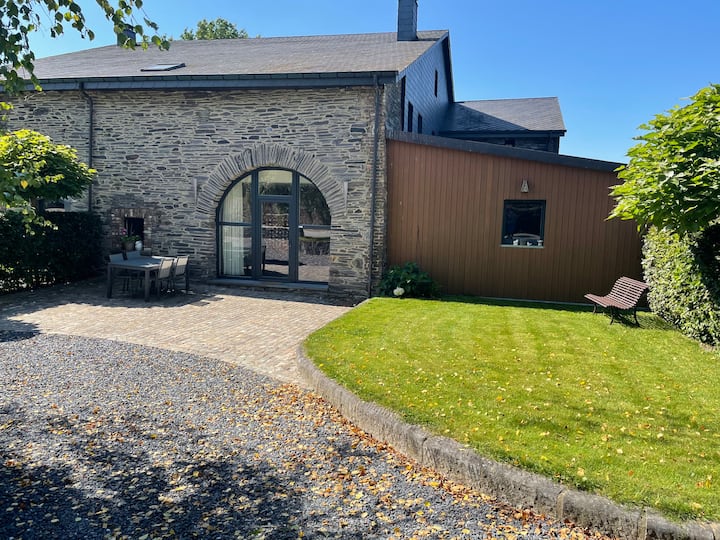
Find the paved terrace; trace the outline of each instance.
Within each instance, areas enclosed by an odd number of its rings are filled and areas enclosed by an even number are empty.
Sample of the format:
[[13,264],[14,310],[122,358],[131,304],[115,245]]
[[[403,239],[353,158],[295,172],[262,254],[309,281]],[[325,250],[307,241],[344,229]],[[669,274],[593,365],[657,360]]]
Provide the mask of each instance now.
[[120,293],[110,299],[105,297],[105,280],[99,279],[39,291],[0,296],[0,330],[31,331],[108,339],[188,353],[238,364],[281,381],[303,385],[296,364],[297,347],[307,335],[348,311],[349,307],[339,305],[321,294],[308,292],[267,292],[193,285],[196,289],[188,295],[181,293],[156,299],[153,295],[147,304],[142,298]]

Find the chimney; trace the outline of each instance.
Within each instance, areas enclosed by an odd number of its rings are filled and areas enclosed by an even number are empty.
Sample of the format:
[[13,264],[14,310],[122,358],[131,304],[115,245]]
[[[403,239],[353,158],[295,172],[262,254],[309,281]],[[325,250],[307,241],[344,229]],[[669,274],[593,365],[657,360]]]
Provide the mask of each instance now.
[[417,0],[399,0],[398,5],[398,22],[397,41],[414,41],[418,39],[417,34]]

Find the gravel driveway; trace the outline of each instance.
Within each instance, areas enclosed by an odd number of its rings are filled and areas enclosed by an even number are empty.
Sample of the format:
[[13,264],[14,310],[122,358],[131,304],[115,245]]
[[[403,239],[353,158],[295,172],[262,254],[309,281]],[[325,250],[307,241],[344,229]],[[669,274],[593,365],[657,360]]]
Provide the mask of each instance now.
[[296,385],[280,383],[238,366],[187,354],[90,338],[0,331],[0,537],[7,538],[351,538],[485,538],[489,537],[586,538],[590,533],[530,513],[502,506],[464,487],[447,482],[372,439],[343,420],[333,408]]

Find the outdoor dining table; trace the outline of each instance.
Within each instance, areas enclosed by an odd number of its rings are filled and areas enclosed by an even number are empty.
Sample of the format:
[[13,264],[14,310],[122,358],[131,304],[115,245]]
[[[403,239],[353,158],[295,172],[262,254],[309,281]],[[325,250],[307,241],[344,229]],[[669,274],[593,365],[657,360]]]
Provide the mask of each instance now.
[[154,257],[142,256],[129,259],[109,262],[107,268],[107,298],[111,298],[114,278],[114,273],[116,269],[127,270],[133,272],[144,272],[144,298],[146,302],[149,301],[150,293],[150,278],[153,271],[159,270],[163,257]]

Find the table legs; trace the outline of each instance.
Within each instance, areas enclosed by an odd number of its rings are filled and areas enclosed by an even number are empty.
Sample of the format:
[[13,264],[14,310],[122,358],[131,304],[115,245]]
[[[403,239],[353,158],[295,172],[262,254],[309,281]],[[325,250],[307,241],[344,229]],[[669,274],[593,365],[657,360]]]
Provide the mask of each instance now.
[[147,303],[149,301],[150,293],[150,278],[151,270],[149,269],[145,269],[144,284],[144,299]]
[[107,275],[106,294],[107,298],[111,298],[112,297],[113,275],[113,268],[110,266],[108,266],[107,271]]
[[[158,269],[150,268],[139,269],[139,267],[136,271],[144,271],[144,299],[146,302],[150,300],[151,278],[151,273]],[[114,268],[111,266],[107,266],[107,273],[106,294],[107,298],[112,298],[112,293],[114,277]],[[189,282],[186,275],[186,287],[189,288]]]

